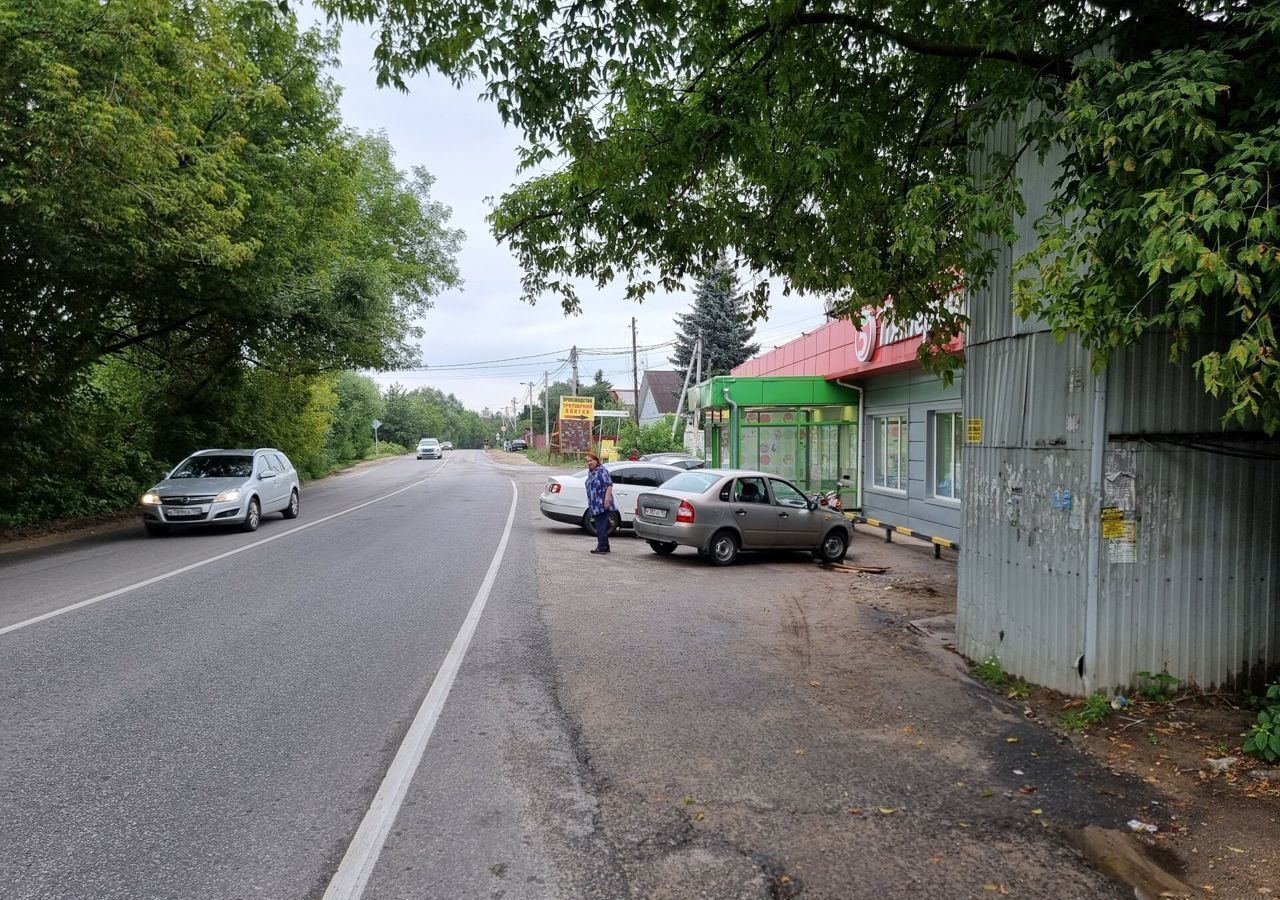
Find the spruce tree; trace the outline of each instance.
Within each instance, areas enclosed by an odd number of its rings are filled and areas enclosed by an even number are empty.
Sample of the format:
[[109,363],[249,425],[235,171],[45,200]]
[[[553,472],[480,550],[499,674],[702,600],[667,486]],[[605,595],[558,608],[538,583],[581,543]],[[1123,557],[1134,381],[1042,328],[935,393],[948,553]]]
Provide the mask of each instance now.
[[759,350],[759,344],[751,342],[755,332],[754,326],[747,320],[745,296],[740,292],[736,273],[729,264],[723,262],[698,284],[692,309],[689,313],[674,316],[679,330],[676,337],[674,353],[670,359],[683,378],[690,365],[699,334],[703,342],[701,375],[704,380],[715,375],[722,375],[754,356]]

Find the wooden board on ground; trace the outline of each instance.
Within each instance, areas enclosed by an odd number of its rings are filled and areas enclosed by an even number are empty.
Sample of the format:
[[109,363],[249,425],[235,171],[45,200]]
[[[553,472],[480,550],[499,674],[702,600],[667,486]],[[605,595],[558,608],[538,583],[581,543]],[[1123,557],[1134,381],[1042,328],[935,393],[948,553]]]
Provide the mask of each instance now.
[[889,567],[879,566],[863,566],[840,563],[829,564],[830,568],[838,570],[866,574],[882,574],[888,571]]

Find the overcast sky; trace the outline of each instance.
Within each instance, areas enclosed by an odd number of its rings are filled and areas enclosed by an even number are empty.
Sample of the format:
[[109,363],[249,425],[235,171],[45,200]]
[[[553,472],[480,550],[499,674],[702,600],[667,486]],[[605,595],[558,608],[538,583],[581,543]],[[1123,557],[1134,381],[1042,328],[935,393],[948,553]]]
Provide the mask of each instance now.
[[[517,396],[523,404],[528,388],[520,383],[539,379],[549,370],[552,380],[568,380],[567,353],[568,347],[618,349],[611,355],[583,355],[579,364],[580,379],[587,380],[600,368],[616,388],[632,388],[630,319],[636,316],[638,344],[642,347],[670,342],[675,335],[674,314],[688,311],[693,294],[657,295],[639,305],[622,299],[622,289],[601,292],[583,289],[582,315],[566,317],[553,297],[532,306],[520,301],[520,269],[505,246],[499,246],[484,220],[489,208],[484,198],[501,196],[517,179],[516,164],[520,134],[504,126],[494,106],[477,99],[482,87],[477,83],[458,91],[440,75],[419,76],[411,82],[409,93],[377,88],[371,66],[374,43],[370,27],[347,23],[343,25],[341,67],[331,73],[343,90],[341,105],[345,123],[362,131],[384,130],[388,135],[402,171],[419,164],[436,178],[432,196],[452,209],[450,225],[467,233],[458,260],[464,286],[440,295],[423,322],[422,361],[429,367],[477,363],[538,355],[538,359],[434,372],[430,369],[370,374],[382,385],[431,386],[455,395],[470,409],[505,407]],[[773,317],[757,324],[757,339],[766,350],[823,324],[822,303],[818,298],[784,297],[775,290]],[[640,370],[669,368],[669,346],[640,353]],[[315,18],[302,11],[304,23]]]

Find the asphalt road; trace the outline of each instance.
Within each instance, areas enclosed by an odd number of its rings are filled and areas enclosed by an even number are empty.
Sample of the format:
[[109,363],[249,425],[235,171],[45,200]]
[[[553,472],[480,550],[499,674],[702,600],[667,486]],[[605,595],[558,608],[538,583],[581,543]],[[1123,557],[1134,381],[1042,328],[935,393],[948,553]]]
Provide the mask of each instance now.
[[[526,577],[531,549],[517,537],[507,542],[501,565],[494,562],[517,496],[514,482],[479,452],[456,451],[441,462],[396,459],[305,487],[298,521],[269,517],[257,533],[197,532],[152,540],[137,527],[48,549],[0,556],[0,892],[5,898],[318,897],[325,894],[471,611],[487,586],[491,611],[479,618],[478,663],[453,655],[465,668],[435,727],[387,839],[341,896],[417,896],[427,879],[439,890],[478,867],[488,875],[516,862],[533,876],[528,896],[539,896],[557,877],[544,849],[527,839],[520,789],[498,767],[489,736],[497,726],[499,684],[485,674],[484,658],[505,665],[504,644],[520,657],[530,652],[520,611],[534,588]],[[455,881],[440,896],[469,896]]]
[[1061,837],[1088,823],[1112,829],[1166,814],[1146,786],[1109,773],[1026,719],[1017,704],[975,686],[945,651],[930,652],[906,629],[908,611],[937,615],[954,586],[954,563],[861,534],[851,552],[888,569],[867,578],[817,570],[805,554],[746,554],[734,568],[714,569],[688,550],[661,557],[624,531],[608,557],[587,554],[595,539],[538,515],[543,470],[509,454],[454,451],[444,462],[397,459],[304,486],[302,516],[292,523],[272,515],[255,534],[203,531],[151,540],[135,525],[41,547],[0,552],[0,896],[5,900],[199,898],[590,900],[857,900],[905,895],[953,900],[998,895],[1075,900],[1133,895],[1092,869]]

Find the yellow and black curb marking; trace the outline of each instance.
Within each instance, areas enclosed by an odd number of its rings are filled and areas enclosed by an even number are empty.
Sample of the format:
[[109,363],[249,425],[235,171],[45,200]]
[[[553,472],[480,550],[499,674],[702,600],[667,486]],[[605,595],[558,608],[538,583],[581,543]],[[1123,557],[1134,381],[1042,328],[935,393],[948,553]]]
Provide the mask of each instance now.
[[934,558],[940,558],[941,550],[945,548],[959,552],[960,548],[959,543],[945,538],[920,533],[906,527],[893,525],[877,519],[846,513],[845,515],[856,523],[865,524],[885,530],[885,542],[892,542],[892,537],[894,533],[911,537],[934,545]]

